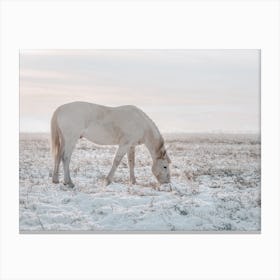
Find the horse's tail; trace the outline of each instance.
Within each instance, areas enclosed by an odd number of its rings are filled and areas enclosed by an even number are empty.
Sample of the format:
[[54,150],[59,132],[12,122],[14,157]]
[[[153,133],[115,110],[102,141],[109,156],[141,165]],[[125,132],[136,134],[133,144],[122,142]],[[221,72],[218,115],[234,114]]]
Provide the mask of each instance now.
[[57,110],[56,110],[53,115],[51,121],[51,150],[54,158],[55,158],[59,157],[63,148],[63,141],[61,132],[58,125],[57,118]]

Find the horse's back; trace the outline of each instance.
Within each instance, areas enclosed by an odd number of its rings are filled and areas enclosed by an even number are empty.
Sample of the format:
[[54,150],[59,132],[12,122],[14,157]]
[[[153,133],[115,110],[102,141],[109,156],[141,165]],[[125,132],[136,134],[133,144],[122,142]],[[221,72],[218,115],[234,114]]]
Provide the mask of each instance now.
[[61,106],[56,111],[58,120],[58,124],[60,128],[64,133],[78,137],[82,136],[90,140],[95,143],[109,145],[116,145],[128,141],[135,143],[140,143],[144,136],[144,131],[146,127],[146,121],[141,110],[132,105],[127,105],[116,107],[110,107],[84,102],[71,102],[73,103],[68,103]]
[[130,143],[134,145],[143,143],[145,127],[144,121],[139,109],[132,105],[123,105],[125,106],[113,107],[105,107],[105,110],[101,113],[99,113],[88,128],[86,132],[87,136],[91,138],[93,142],[101,144],[113,144]]

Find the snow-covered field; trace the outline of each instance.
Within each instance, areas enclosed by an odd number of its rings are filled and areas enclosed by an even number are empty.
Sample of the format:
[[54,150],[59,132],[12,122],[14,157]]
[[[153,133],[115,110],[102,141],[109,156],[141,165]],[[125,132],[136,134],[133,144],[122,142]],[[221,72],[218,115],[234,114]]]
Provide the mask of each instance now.
[[60,177],[61,183],[56,185],[51,182],[52,159],[50,153],[49,136],[45,134],[20,134],[19,195],[19,226],[21,232],[76,231],[110,232],[125,231],[261,231],[261,187],[260,138],[256,135],[164,135],[171,160],[172,183],[171,187],[159,188],[154,177],[151,172],[151,158],[145,146],[137,146],[136,151],[136,165],[135,170],[137,185],[128,185],[129,175],[126,156],[114,175],[115,182],[108,186],[104,186],[104,179],[110,169],[116,146],[98,146],[84,139],[79,140],[71,160],[70,169],[75,188],[71,190],[62,184],[62,167]]

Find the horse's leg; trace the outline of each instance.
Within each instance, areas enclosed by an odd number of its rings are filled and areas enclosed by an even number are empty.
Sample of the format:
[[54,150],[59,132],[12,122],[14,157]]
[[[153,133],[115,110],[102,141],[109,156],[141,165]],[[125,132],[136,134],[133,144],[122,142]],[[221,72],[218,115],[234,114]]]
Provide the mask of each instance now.
[[115,156],[112,167],[107,177],[106,178],[106,185],[109,185],[112,181],[112,179],[116,170],[120,163],[124,155],[128,152],[129,146],[130,145],[120,145],[118,149]]
[[59,167],[61,160],[61,151],[60,149],[56,155],[55,154],[55,159],[54,168],[52,182],[56,184],[59,183]]
[[74,185],[71,179],[70,174],[69,167],[72,153],[75,146],[77,140],[75,139],[70,139],[72,140],[65,141],[65,144],[63,153],[62,158],[64,173],[64,184],[69,186],[73,188],[74,186]]
[[128,158],[129,167],[130,175],[130,183],[135,184],[136,184],[135,174],[134,174],[135,158],[135,147],[133,146],[131,146],[127,154]]

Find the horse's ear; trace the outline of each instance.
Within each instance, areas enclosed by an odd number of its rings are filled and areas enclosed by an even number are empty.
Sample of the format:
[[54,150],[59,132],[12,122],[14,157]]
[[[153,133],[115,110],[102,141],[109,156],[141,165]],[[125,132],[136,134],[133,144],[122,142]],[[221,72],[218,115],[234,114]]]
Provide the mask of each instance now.
[[166,152],[166,156],[168,163],[171,163],[171,160],[167,154]]
[[166,150],[164,149],[163,148],[160,152],[160,154],[158,158],[161,159],[167,159],[168,163],[171,163],[171,161],[168,155]]
[[167,146],[165,150],[166,158],[169,164],[170,162],[171,164],[171,159],[169,157],[167,153],[167,149],[168,150],[170,146]]
[[166,153],[164,146],[164,142],[162,141],[159,146],[158,151],[157,149],[158,159],[163,159]]

